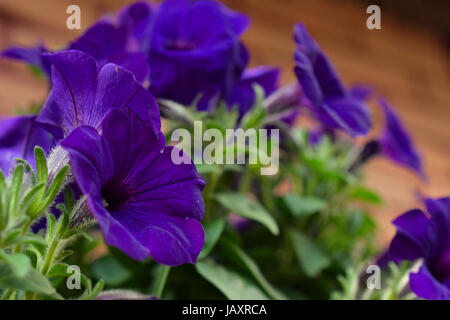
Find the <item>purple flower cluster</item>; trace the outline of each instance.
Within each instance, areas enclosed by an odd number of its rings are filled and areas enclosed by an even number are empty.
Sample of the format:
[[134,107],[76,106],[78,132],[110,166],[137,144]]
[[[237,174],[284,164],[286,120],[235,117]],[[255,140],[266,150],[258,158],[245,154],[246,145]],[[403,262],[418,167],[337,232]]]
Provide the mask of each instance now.
[[71,165],[77,185],[85,196],[90,210],[100,225],[107,243],[119,248],[133,258],[142,260],[149,256],[158,262],[169,265],[176,265],[195,262],[203,246],[204,236],[200,222],[203,218],[204,206],[201,194],[204,184],[193,164],[176,165],[170,160],[171,147],[165,147],[165,140],[160,128],[160,116],[156,102],[148,90],[144,89],[129,70],[110,62],[99,69],[95,59],[82,51],[69,50],[45,55],[45,59],[51,64],[52,89],[42,110],[38,116],[27,116],[3,121],[0,142],[2,154],[2,170],[8,169],[16,156],[31,161],[34,145],[39,145],[48,151],[52,142],[49,131],[69,153]]
[[[142,260],[149,256],[161,263],[172,265],[195,262],[203,244],[202,220],[204,208],[201,192],[205,184],[192,164],[174,165],[170,159],[171,147],[165,147],[159,111],[155,98],[170,99],[186,105],[195,103],[200,111],[213,111],[221,100],[230,108],[237,106],[241,116],[251,109],[255,100],[254,84],[260,85],[265,91],[268,112],[283,110],[287,107],[305,105],[322,127],[310,140],[320,139],[321,134],[341,130],[354,137],[367,134],[372,126],[371,115],[365,102],[373,91],[364,86],[346,87],[330,61],[302,23],[294,27],[295,53],[295,74],[299,83],[279,88],[280,70],[267,66],[248,68],[249,54],[241,39],[249,24],[248,16],[232,11],[215,0],[166,0],[156,5],[140,2],[125,7],[114,17],[103,17],[64,50],[53,53],[41,45],[36,48],[10,48],[3,52],[4,56],[25,61],[38,67],[49,77],[52,89],[39,115],[19,117],[0,121],[0,170],[7,172],[19,157],[33,163],[33,147],[39,144],[47,153],[56,143],[68,152],[75,180],[103,232],[107,243],[119,248],[134,258]],[[424,176],[421,160],[408,134],[398,117],[385,101],[380,100],[386,121],[385,129],[377,140],[368,146],[366,158],[380,153]],[[281,119],[292,125],[299,111],[288,109]],[[430,272],[448,286],[437,269],[427,264]],[[434,216],[426,225],[434,225]]]
[[440,300],[450,300],[450,198],[443,198],[439,199],[426,199],[425,203],[426,205],[427,213],[417,209],[409,211],[405,213],[392,222],[398,230],[391,243],[389,250],[383,260],[390,260],[397,262],[404,260],[412,260],[423,259],[423,262],[418,272],[410,274],[410,287],[413,292],[420,297],[427,299]]

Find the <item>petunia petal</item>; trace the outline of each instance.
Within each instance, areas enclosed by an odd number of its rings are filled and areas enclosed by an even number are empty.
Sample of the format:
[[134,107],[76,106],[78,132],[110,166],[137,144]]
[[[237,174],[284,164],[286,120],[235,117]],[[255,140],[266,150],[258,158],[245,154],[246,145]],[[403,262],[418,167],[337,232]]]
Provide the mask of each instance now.
[[1,56],[22,61],[26,62],[37,67],[49,77],[50,77],[51,73],[51,66],[49,62],[42,58],[42,54],[49,52],[43,45],[39,45],[35,47],[11,47],[5,50],[1,54]]
[[326,100],[324,104],[317,109],[318,116],[322,123],[326,125],[329,128],[337,129],[339,128],[343,129],[351,135],[354,136],[367,134],[372,125],[370,113],[368,108],[362,101],[351,96],[331,99]]
[[53,139],[50,134],[43,126],[36,122],[36,116],[29,115],[3,119],[0,123],[0,168],[4,173],[8,173],[11,168],[15,163],[15,158],[21,158],[29,162],[32,167],[35,167],[34,146],[41,146],[45,152],[48,152],[54,143]]
[[49,129],[60,137],[69,133],[77,126],[85,124],[84,120],[94,108],[94,101],[97,88],[97,78],[98,74],[97,65],[94,59],[90,56],[79,51],[70,50],[44,55],[47,60],[52,64],[52,89],[44,106],[37,120],[49,127]]
[[89,112],[89,117],[85,120],[84,124],[98,127],[105,114],[110,110],[116,108],[131,110],[138,114],[141,119],[150,123],[155,130],[159,131],[161,126],[159,110],[155,100],[152,95],[139,84],[135,79],[134,75],[129,71],[115,64],[107,64],[101,70],[98,77],[98,85],[97,94],[95,100],[95,109]]
[[240,114],[243,115],[252,107],[255,99],[253,85],[257,84],[261,86],[265,92],[265,96],[268,96],[274,92],[278,87],[280,72],[278,68],[266,66],[260,66],[258,67],[252,68],[245,70],[240,80],[235,85],[230,94],[228,101],[229,106],[236,104],[239,106]]
[[102,135],[92,128],[82,127],[78,128],[61,143],[68,151],[70,156],[75,178],[80,188],[89,197],[89,205],[103,232],[107,243],[119,248],[133,258],[141,260],[146,258],[149,254],[158,262],[170,265],[194,263],[203,245],[203,230],[199,221],[203,218],[204,206],[201,192],[204,186],[204,182],[192,163],[176,165],[172,158],[172,150],[178,155],[181,151],[170,147],[164,148],[164,141],[159,130],[154,129],[148,122],[143,121],[133,112],[117,108],[110,110],[104,119],[100,130]]
[[118,53],[124,51],[127,39],[126,30],[118,27],[113,24],[113,22],[106,20],[101,20],[92,26],[80,37],[70,44],[69,49],[82,51],[92,56],[98,61],[107,61],[108,57]]
[[426,257],[428,254],[428,232],[430,221],[421,210],[415,209],[417,210],[411,210],[405,213],[394,220],[393,223],[396,227],[397,231],[396,235],[391,243],[389,251],[392,259],[397,262],[401,260],[414,260],[420,257]]
[[424,264],[417,273],[410,273],[410,287],[413,292],[418,296],[425,299],[434,300],[450,300],[450,288],[436,280]]
[[397,114],[395,114],[391,107],[385,99],[379,99],[379,103],[384,113],[385,121],[385,128],[380,138],[380,141],[384,154],[394,161],[411,169],[417,173],[422,179],[425,179],[425,174],[423,170],[422,160],[414,145],[412,138],[411,138]]

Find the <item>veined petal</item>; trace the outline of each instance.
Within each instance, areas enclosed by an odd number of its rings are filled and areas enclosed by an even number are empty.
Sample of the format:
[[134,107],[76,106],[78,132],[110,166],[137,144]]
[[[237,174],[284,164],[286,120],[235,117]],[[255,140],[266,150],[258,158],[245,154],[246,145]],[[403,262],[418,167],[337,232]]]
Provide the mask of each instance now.
[[[199,221],[203,218],[204,206],[201,192],[205,184],[192,163],[176,165],[172,159],[172,147],[164,148],[164,141],[160,131],[154,129],[149,123],[142,120],[132,111],[116,108],[111,110],[103,120],[100,133],[91,128],[83,127],[77,129],[61,143],[68,151],[70,156],[75,178],[83,193],[89,196],[89,205],[103,232],[107,243],[119,248],[133,258],[141,260],[150,255],[158,262],[170,265],[177,265],[185,263],[194,263],[202,248],[204,239],[203,230]],[[178,155],[180,150],[175,150]]]
[[79,51],[70,50],[49,54],[43,55],[52,65],[52,89],[46,102],[40,114],[37,119],[37,121],[47,125],[51,131],[57,133],[66,135],[79,125],[83,125],[85,117],[89,115],[94,108],[95,94],[97,90],[97,78],[98,74],[97,65],[94,59],[90,56]]

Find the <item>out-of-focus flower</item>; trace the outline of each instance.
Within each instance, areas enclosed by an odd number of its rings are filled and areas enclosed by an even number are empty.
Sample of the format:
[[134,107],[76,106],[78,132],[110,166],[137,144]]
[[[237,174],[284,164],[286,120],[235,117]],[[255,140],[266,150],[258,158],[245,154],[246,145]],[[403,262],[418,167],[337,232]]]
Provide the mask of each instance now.
[[397,227],[397,232],[384,259],[396,262],[404,260],[414,260],[422,258],[424,262],[417,273],[410,273],[410,287],[413,292],[420,297],[427,299],[440,300],[446,300],[450,299],[450,198],[443,198],[439,199],[428,199],[425,201],[428,215],[418,209],[409,211],[405,213],[392,222]]
[[395,162],[411,169],[424,179],[425,175],[423,169],[421,157],[417,151],[412,140],[397,114],[394,112],[385,99],[379,99],[379,102],[384,114],[385,122],[385,128],[378,140],[380,144],[380,151],[385,155]]
[[25,160],[34,168],[35,164],[34,151],[34,146],[40,146],[45,152],[49,151],[53,144],[53,139],[50,133],[40,124],[36,122],[36,116],[32,115],[27,115],[4,119],[0,123],[0,168],[6,175],[16,162],[14,158],[20,158]]
[[144,82],[147,78],[149,74],[149,68],[147,58],[144,53],[139,52],[141,44],[140,43],[147,31],[153,12],[153,8],[148,4],[144,2],[138,2],[123,8],[119,13],[117,19],[107,18],[103,18],[92,26],[80,37],[70,44],[69,49],[73,49],[85,52],[95,58],[100,69],[107,63],[114,63],[123,67],[131,71],[139,82]]
[[[145,2],[137,2],[121,9],[117,17],[104,17],[92,26],[82,35],[71,43],[67,48],[82,51],[94,57],[100,70],[107,63],[114,63],[121,66],[135,74],[137,80],[142,83],[149,77],[149,68],[146,55],[140,51],[141,40],[147,33],[153,11],[153,7],[149,4]],[[51,65],[42,55],[51,52],[42,45],[36,47],[27,48],[25,47],[12,47],[5,50],[2,54],[2,56],[23,61],[35,66],[42,70],[49,78],[51,75]]]
[[280,70],[277,68],[266,66],[257,67],[246,69],[243,73],[240,80],[237,80],[231,91],[227,100],[228,107],[229,106],[237,105],[241,116],[247,113],[253,106],[255,99],[255,94],[253,86],[257,84],[262,87],[266,96],[268,96],[277,90],[280,76]]
[[138,114],[141,119],[150,123],[156,130],[160,130],[160,117],[156,102],[152,95],[137,82],[131,72],[115,64],[107,64],[99,71],[95,60],[90,56],[82,52],[74,50],[66,50],[44,56],[52,65],[52,89],[40,114],[36,120],[45,125],[60,138],[67,135],[78,126],[84,125],[98,128],[103,118],[110,109],[121,108],[132,110]]
[[156,262],[173,266],[185,263],[195,263],[203,245],[204,234],[200,221],[203,217],[204,209],[202,194],[204,183],[193,164],[185,164],[175,165],[171,159],[172,146],[164,148],[165,142],[159,131],[140,119],[134,112],[115,109],[109,112],[98,131],[91,127],[79,127],[60,144],[69,152],[75,178],[81,190],[87,197],[88,205],[103,231],[105,241],[110,245],[117,247],[133,258],[143,260],[150,255]]
[[127,46],[128,50],[143,49],[141,48],[142,44],[145,44],[144,40],[148,35],[150,30],[149,26],[155,10],[156,6],[148,2],[139,1],[122,8],[117,15],[117,23],[120,27],[125,29],[128,37]]
[[173,100],[183,104],[191,104],[197,96],[202,95],[197,105],[200,110],[208,109],[213,98],[221,99],[227,97],[234,84],[240,77],[248,61],[248,53],[239,39],[240,35],[245,31],[249,23],[247,16],[231,11],[219,2],[208,0],[191,1],[187,0],[166,0],[159,6],[152,19],[152,26],[149,41],[150,76],[151,80],[150,89],[154,96]]
[[368,141],[361,150],[357,158],[348,170],[353,171],[357,170],[360,166],[376,156],[382,155],[388,158],[394,162],[410,169],[417,173],[422,179],[426,178],[423,168],[422,160],[408,132],[401,121],[399,117],[385,99],[379,98],[379,104],[383,111],[384,117],[384,129],[378,138]]
[[36,67],[49,77],[51,73],[51,68],[50,64],[42,57],[42,54],[50,52],[41,44],[35,47],[11,47],[5,50],[1,54],[1,56],[25,62],[31,65]]
[[340,79],[331,63],[322,51],[317,43],[308,33],[304,24],[297,23],[294,29],[294,36],[297,46],[295,52],[295,66],[294,70],[305,95],[310,101],[312,111],[321,123],[326,127],[330,129],[341,129],[353,136],[362,135],[366,134],[371,127],[371,119],[369,110],[365,103],[360,91],[355,91],[347,90]]

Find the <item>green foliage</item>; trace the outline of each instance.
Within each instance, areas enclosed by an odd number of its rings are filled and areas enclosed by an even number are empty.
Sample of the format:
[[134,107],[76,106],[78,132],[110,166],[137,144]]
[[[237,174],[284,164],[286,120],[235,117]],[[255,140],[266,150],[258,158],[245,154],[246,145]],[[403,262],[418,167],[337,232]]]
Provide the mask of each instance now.
[[206,259],[196,263],[195,267],[198,273],[217,288],[219,290],[230,300],[267,300],[268,298],[257,286],[248,279],[241,275],[220,265],[212,260]]
[[276,235],[280,232],[277,224],[275,220],[265,208],[260,204],[256,201],[244,195],[236,193],[220,193],[216,195],[216,199],[225,207],[235,213],[245,218],[257,221],[266,227],[272,234]]
[[[0,173],[0,288],[4,290],[3,299],[13,299],[22,296],[28,299],[44,298],[57,299],[63,298],[57,291],[57,284],[53,279],[63,277],[70,277],[67,264],[62,263],[72,252],[64,248],[78,235],[70,229],[69,223],[73,213],[74,203],[73,195],[70,190],[64,190],[65,198],[65,204],[58,204],[59,218],[50,213],[50,209],[64,185],[69,168],[67,164],[50,178],[45,155],[41,147],[35,147],[36,172],[32,170],[30,165],[25,161],[18,158],[17,165],[9,176]],[[80,278],[85,288],[84,297],[94,297],[90,281],[81,273]],[[31,226],[42,219],[46,219],[46,230],[42,230],[37,234],[32,233]]]
[[303,234],[297,230],[291,230],[289,234],[294,251],[298,260],[300,266],[305,273],[310,277],[314,277],[325,268],[329,266],[331,262],[329,257],[324,252],[316,243]]
[[[383,201],[375,192],[364,186],[362,176],[348,172],[354,155],[354,143],[349,139],[326,135],[316,144],[310,143],[307,130],[282,124],[278,114],[270,112],[265,106],[265,96],[261,87],[255,86],[255,102],[253,108],[244,116],[240,118],[237,106],[230,108],[223,102],[218,103],[214,112],[198,112],[195,104],[184,106],[172,101],[159,100],[161,114],[168,118],[168,135],[177,128],[184,128],[193,133],[195,120],[201,120],[203,129],[214,128],[224,133],[228,128],[260,129],[269,124],[278,127],[281,133],[280,170],[276,176],[259,175],[260,164],[254,165],[220,164],[196,164],[197,169],[206,181],[203,197],[205,204],[205,217],[203,221],[205,242],[196,264],[173,268],[161,265],[152,260],[136,261],[114,248],[106,248],[99,232],[74,224],[74,217],[82,213],[84,197],[76,200],[69,184],[71,177],[68,164],[56,173],[49,167],[44,152],[39,148],[35,149],[36,171],[26,161],[18,159],[16,168],[7,176],[0,172],[0,284],[4,299],[94,299],[102,290],[132,288],[146,295],[151,295],[164,299],[208,299],[212,298],[245,299],[389,299],[405,297],[405,276],[411,269],[391,266],[382,291],[368,291],[361,288],[362,267],[356,268],[372,257],[377,250],[374,239],[375,224],[367,211],[371,205],[379,205]],[[65,284],[73,275],[68,271],[71,265],[79,266],[82,272],[79,276],[82,288],[70,291]],[[245,145],[227,147],[247,156],[260,150]],[[31,226],[45,218],[46,226],[36,234],[31,231]],[[64,202],[55,204],[55,198],[64,194]],[[236,215],[243,220],[236,223]]]

